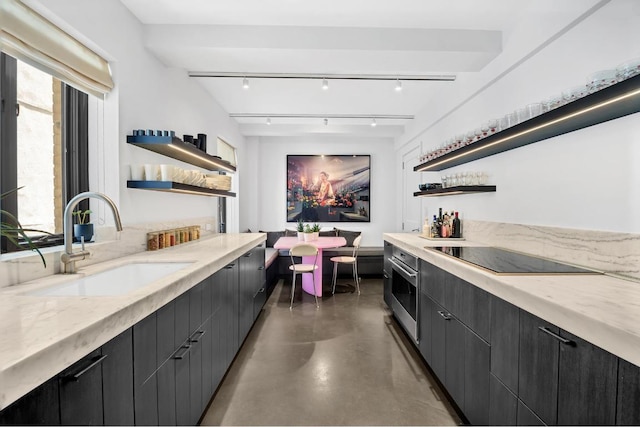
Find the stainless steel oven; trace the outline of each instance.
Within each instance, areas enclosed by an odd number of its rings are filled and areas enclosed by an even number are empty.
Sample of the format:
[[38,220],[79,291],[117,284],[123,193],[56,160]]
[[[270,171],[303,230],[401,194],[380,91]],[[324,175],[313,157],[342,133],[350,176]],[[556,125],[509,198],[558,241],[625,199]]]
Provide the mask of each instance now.
[[418,317],[419,285],[419,262],[418,258],[394,246],[392,259],[391,260],[392,268],[392,295],[391,302],[393,313],[405,329],[412,337],[417,344],[418,340]]

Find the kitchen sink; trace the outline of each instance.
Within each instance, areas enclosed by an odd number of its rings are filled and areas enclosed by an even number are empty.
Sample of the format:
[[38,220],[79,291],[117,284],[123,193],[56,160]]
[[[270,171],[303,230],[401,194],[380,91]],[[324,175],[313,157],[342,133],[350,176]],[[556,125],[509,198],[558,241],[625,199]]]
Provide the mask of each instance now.
[[146,286],[157,280],[182,269],[192,264],[191,262],[173,262],[155,263],[148,262],[144,263],[131,263],[120,266],[95,274],[80,277],[74,280],[28,292],[27,295],[38,296],[108,296],[123,295]]

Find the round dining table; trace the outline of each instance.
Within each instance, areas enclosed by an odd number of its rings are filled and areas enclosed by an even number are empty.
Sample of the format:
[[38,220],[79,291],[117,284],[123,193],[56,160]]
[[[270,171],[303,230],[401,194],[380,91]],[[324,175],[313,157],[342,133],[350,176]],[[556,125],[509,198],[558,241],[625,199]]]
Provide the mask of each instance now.
[[[313,284],[313,277],[309,274],[302,274],[302,287],[304,291],[312,295],[315,293],[318,297],[322,297],[322,250],[325,249],[346,246],[346,240],[344,237],[330,236],[321,236],[313,241],[301,241],[296,237],[280,237],[274,245],[274,249],[283,249],[287,250],[299,244],[306,243],[318,247],[317,264],[318,268],[314,272],[315,280],[315,290]],[[306,264],[313,264],[314,260],[314,256],[302,257],[302,262]]]

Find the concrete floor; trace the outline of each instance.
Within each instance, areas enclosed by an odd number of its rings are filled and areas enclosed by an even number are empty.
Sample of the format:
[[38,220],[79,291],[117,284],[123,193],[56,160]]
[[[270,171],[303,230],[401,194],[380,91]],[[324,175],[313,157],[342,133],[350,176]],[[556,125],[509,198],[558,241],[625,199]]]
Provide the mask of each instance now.
[[298,281],[293,310],[289,311],[290,280],[280,280],[245,342],[202,420],[202,425],[454,425],[461,423],[419,357],[382,300],[382,279],[364,279],[361,283],[361,293],[337,293],[347,289],[341,285],[333,297],[325,283],[325,294],[317,310],[312,296],[301,292]]

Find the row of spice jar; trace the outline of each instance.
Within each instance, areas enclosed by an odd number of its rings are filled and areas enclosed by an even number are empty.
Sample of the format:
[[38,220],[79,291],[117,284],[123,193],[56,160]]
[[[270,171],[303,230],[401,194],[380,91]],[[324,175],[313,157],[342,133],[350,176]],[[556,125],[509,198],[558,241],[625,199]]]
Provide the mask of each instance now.
[[151,232],[147,233],[147,250],[150,251],[171,247],[191,241],[200,239],[200,226],[189,226],[168,230]]

